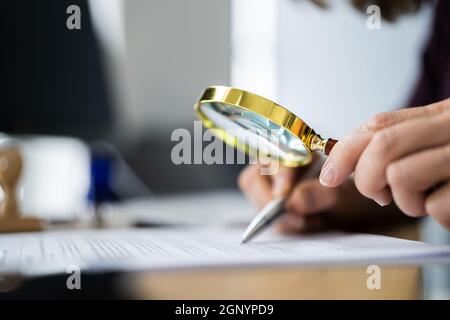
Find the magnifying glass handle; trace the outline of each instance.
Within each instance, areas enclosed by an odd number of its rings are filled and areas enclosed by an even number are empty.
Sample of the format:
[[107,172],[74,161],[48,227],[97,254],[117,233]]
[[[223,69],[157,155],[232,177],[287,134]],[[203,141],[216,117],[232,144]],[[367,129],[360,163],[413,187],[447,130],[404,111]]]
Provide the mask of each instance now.
[[333,139],[328,139],[325,146],[324,151],[325,149],[325,155],[329,155],[334,146],[338,141]]

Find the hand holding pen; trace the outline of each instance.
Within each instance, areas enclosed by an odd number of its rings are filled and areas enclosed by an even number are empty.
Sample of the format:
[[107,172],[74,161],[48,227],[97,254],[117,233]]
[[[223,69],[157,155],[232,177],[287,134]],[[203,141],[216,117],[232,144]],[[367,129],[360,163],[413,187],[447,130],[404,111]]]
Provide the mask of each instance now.
[[282,212],[274,222],[274,226],[277,231],[283,233],[292,233],[317,231],[326,228],[340,228],[345,229],[360,228],[360,226],[375,225],[381,221],[388,223],[404,219],[396,209],[380,211],[381,207],[369,199],[362,196],[357,190],[352,180],[349,179],[339,187],[331,188],[321,185],[318,175],[321,163],[317,162],[308,167],[294,168],[280,167],[279,172],[274,176],[261,175],[259,165],[251,165],[244,169],[239,178],[239,186],[245,195],[257,210],[263,211],[271,201],[274,207],[277,199],[284,198]]
[[[254,165],[246,168],[241,174],[239,178],[239,186],[247,197],[257,210],[261,210],[252,222],[243,238],[243,242],[247,241],[261,229],[276,219],[276,226],[283,232],[306,230],[315,226],[314,219],[305,219],[305,215],[321,210],[329,205],[334,203],[334,192],[328,188],[322,187],[317,179],[311,179],[310,175],[314,168],[294,168],[280,167],[276,175],[261,175],[260,165]],[[299,183],[300,178],[304,179],[304,183]],[[318,201],[317,197],[322,200]]]

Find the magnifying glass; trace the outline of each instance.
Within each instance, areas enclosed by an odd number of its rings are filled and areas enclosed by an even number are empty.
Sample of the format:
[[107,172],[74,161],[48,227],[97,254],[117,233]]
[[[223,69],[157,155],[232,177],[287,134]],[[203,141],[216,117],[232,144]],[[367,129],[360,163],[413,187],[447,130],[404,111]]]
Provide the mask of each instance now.
[[305,123],[302,119],[283,107],[263,97],[237,88],[222,86],[212,86],[205,89],[194,107],[199,118],[203,124],[226,143],[243,151],[250,155],[260,155],[279,159],[282,164],[289,167],[296,167],[306,165],[312,161],[312,153],[318,151],[328,155],[337,141],[333,139],[324,139]]

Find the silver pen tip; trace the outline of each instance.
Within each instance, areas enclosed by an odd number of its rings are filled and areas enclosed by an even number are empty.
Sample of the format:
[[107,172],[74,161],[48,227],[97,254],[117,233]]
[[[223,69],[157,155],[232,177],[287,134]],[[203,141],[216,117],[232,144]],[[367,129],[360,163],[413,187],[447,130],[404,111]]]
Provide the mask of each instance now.
[[283,198],[276,198],[268,203],[253,219],[245,231],[241,241],[241,245],[247,242],[251,239],[260,231],[268,225],[276,217],[283,212],[283,208],[284,200]]
[[240,244],[244,244],[248,242],[249,238],[245,236],[241,239],[241,240]]
[[243,237],[241,239],[241,244],[245,244],[246,243],[252,238],[255,233],[256,229],[254,228],[256,227],[251,224],[246,230],[244,233]]

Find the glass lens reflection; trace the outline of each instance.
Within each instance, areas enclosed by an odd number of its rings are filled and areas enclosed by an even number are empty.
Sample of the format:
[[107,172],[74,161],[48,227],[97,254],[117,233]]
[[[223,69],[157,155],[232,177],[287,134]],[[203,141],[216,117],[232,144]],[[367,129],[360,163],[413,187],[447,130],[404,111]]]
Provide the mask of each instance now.
[[282,127],[256,113],[231,105],[213,102],[209,102],[201,104],[201,110],[207,118],[211,120],[218,127],[227,131],[228,134],[234,136],[242,144],[248,145],[252,149],[288,161],[302,162],[309,157],[309,152],[305,147],[300,139]]

